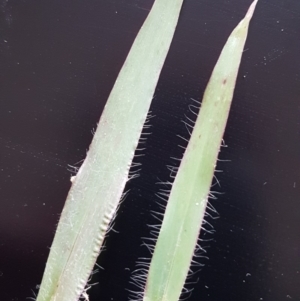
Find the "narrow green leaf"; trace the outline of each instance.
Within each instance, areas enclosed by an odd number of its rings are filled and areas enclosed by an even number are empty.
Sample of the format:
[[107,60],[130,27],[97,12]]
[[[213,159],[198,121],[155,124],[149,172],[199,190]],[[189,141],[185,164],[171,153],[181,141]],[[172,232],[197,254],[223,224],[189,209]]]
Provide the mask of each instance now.
[[120,200],[125,184],[128,179],[128,173],[143,125],[145,121],[157,82],[174,34],[183,0],[156,0],[147,18],[137,36],[112,90],[102,115],[96,132],[86,158],[74,180],[61,216],[46,266],[37,301],[73,301],[78,300],[84,289],[99,252],[106,232]]
[[243,50],[247,35],[249,23],[253,14],[257,1],[255,0],[250,7],[245,17],[233,31],[225,44],[205,91],[200,112],[174,182],[172,187],[163,221],[151,263],[148,277],[145,288],[144,301],[178,301],[186,279],[203,220],[211,184],[221,143],[229,112]]

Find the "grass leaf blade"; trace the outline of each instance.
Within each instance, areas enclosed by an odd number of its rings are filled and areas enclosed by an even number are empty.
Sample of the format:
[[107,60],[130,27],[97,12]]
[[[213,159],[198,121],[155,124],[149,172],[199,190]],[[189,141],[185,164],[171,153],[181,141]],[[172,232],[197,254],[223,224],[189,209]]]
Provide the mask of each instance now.
[[205,91],[200,111],[189,142],[172,187],[162,225],[158,238],[151,263],[145,289],[144,301],[178,301],[186,279],[205,213],[208,198],[217,158],[229,113],[239,67],[243,50],[247,35],[249,23],[252,17],[257,1],[255,0],[250,7],[245,17],[231,33],[221,53]]
[[183,0],[156,0],[147,18],[137,36],[112,90],[102,115],[96,132],[86,158],[77,175],[69,193],[60,219],[45,270],[37,301],[77,301],[83,291],[98,254],[110,222],[114,215],[122,194],[125,185],[128,179],[128,173],[143,125],[145,121],[159,76],[173,37]]

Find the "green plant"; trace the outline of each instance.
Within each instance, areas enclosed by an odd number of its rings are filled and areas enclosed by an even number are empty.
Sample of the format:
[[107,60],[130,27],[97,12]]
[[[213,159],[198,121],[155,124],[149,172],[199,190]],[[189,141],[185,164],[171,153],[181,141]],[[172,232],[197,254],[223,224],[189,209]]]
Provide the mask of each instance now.
[[192,132],[188,145],[181,162],[172,187],[158,238],[151,263],[145,291],[144,301],[178,301],[186,279],[196,245],[198,240],[199,232],[204,220],[204,216],[210,192],[210,188],[223,135],[228,117],[242,54],[247,35],[249,23],[252,17],[257,1],[255,0],[250,7],[245,17],[233,31],[227,41],[215,66],[203,97],[201,108]]
[[[64,207],[50,252],[37,301],[76,301],[83,294],[87,281],[98,255],[106,233],[115,214],[126,182],[130,179],[129,170],[142,128],[145,121],[157,82],[175,30],[183,0],[156,0],[150,13],[137,36],[109,97],[87,156],[73,182]],[[217,157],[229,110],[241,57],[249,25],[257,0],[255,0],[245,18],[232,33],[222,52],[206,90],[200,113],[174,183],[151,265],[145,289],[144,301],[174,301],[178,299],[188,271],[204,214]],[[188,199],[187,203],[180,202],[183,197]],[[163,272],[159,272],[157,267],[163,267]],[[113,148],[121,151],[112,152]]]
[[[45,270],[37,301],[73,301],[78,299],[83,291],[91,271],[94,265],[110,223],[114,216],[126,183],[130,178],[128,173],[141,132],[148,112],[155,88],[175,30],[183,0],[156,0],[151,11],[137,36],[112,90],[106,105],[85,160],[77,173],[68,196],[58,225]],[[115,148],[121,150],[116,152]]]

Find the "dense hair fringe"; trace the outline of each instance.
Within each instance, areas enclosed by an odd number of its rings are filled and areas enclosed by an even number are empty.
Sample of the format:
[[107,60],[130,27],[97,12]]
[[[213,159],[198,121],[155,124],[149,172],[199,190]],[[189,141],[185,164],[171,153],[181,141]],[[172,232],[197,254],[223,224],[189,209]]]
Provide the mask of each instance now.
[[[150,258],[140,257],[136,263],[136,268],[132,273],[130,282],[138,290],[129,290],[131,301],[142,301],[146,284],[149,269],[156,242],[157,241],[168,199],[171,191],[172,185],[178,171],[182,158],[172,157],[171,158],[174,162],[174,164],[166,166],[170,173],[169,176],[170,180],[164,181],[159,178],[157,183],[160,187],[155,195],[157,199],[156,203],[158,204],[160,211],[152,210],[151,214],[156,223],[148,225],[150,232],[150,237],[142,237],[143,242],[142,246],[146,247],[151,256]],[[196,246],[187,277],[186,282],[183,288],[180,300],[186,300],[191,294],[193,290],[191,286],[198,282],[198,280],[195,281],[195,275],[203,268],[205,260],[208,260],[207,253],[207,246],[201,246],[204,244],[210,242],[212,238],[208,239],[205,237],[210,236],[214,233],[213,225],[208,221],[218,218],[218,214],[216,210],[208,200],[205,214],[205,218],[201,227],[201,233],[203,233],[199,238]],[[188,134],[188,138],[178,135],[177,136],[181,142],[178,146],[185,151],[193,129],[201,104],[199,101],[192,99],[193,103],[189,105],[189,110],[190,114],[186,115],[184,120],[182,120]],[[215,175],[213,181],[211,188],[213,189],[216,186],[221,186]],[[217,191],[210,191],[208,199],[216,199]],[[223,140],[222,147],[226,146]]]

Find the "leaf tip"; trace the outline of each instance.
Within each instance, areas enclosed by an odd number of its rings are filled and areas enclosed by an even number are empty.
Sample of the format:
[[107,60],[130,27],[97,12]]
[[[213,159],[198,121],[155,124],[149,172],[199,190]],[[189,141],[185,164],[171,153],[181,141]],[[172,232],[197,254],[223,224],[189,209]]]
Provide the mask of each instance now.
[[258,0],[254,0],[250,6],[247,12],[246,17],[250,19],[252,18],[253,14],[257,4]]

